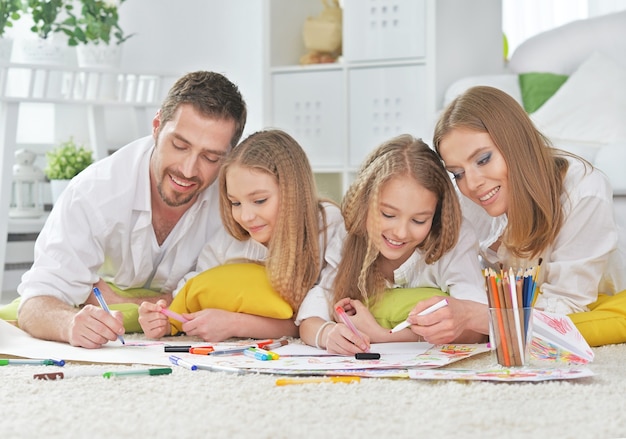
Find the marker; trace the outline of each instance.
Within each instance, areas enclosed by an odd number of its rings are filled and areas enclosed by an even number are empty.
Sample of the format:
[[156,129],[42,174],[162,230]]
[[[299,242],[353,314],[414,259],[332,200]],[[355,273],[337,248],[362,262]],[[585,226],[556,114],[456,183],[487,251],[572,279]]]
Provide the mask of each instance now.
[[211,352],[210,353],[209,355],[213,356],[228,355],[240,354],[247,350],[251,348],[254,348],[254,346],[246,346],[244,347],[236,348],[219,350]]
[[[448,305],[447,299],[443,299],[417,314],[419,316],[427,315],[443,307]],[[412,325],[406,319],[405,321],[397,325],[388,332],[394,333],[406,328],[410,327]]]
[[270,360],[276,360],[280,358],[279,354],[276,353],[265,349],[259,348],[251,348],[258,352],[259,352],[268,356]]
[[360,377],[356,376],[333,376],[331,377],[309,378],[283,378],[277,379],[275,383],[277,386],[281,386],[295,384],[327,383],[347,383],[360,382]]
[[355,355],[355,359],[360,360],[376,360],[380,359],[381,355],[378,353],[364,352],[362,353],[356,353]]
[[170,362],[175,365],[181,366],[187,369],[194,371],[198,369],[197,365],[191,363],[179,357],[170,354],[169,358]]
[[65,362],[64,360],[46,359],[0,359],[0,366],[13,365],[49,365],[64,366]]
[[189,353],[199,355],[208,355],[214,352],[214,348],[212,347],[190,347],[188,351]]
[[233,367],[217,365],[209,365],[199,364],[198,369],[206,370],[214,372],[225,372],[239,374],[244,374],[247,372],[243,369],[240,369]]
[[[345,311],[341,306],[337,306],[335,309],[339,316],[346,325],[351,331],[355,335],[364,343],[362,344],[367,344],[354,325],[349,318]],[[369,352],[369,348],[365,350],[365,352]]]
[[289,341],[287,340],[278,340],[270,344],[266,345],[262,348],[269,350],[275,349],[289,344]]
[[[113,315],[112,314],[102,295],[100,291],[97,287],[93,287],[93,292],[100,305],[105,311],[111,315]],[[123,337],[122,336],[118,334],[117,337],[120,342],[124,345],[125,345],[125,341]]]
[[155,375],[164,375],[172,373],[172,368],[168,367],[163,368],[137,369],[119,371],[115,371],[105,372],[102,376],[106,378],[126,376]]
[[189,353],[189,352],[192,347],[193,346],[164,346],[164,352],[172,352],[181,353],[179,352]]
[[271,357],[261,352],[254,350],[254,348],[250,348],[243,351],[243,354],[250,357],[257,359],[257,360],[266,361],[271,359]]
[[273,339],[268,339],[264,340],[258,341],[252,344],[255,346],[261,348],[265,348],[266,346],[271,344],[275,342],[274,341]]
[[175,312],[168,309],[161,309],[161,313],[169,317],[182,323],[185,323],[189,321],[189,320],[184,317],[180,314]]

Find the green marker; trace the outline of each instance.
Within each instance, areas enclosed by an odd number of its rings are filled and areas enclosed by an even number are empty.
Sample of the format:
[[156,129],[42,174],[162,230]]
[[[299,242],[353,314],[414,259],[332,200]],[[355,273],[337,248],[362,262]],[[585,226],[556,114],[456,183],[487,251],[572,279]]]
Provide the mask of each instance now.
[[105,372],[102,377],[108,378],[122,376],[128,376],[151,375],[166,375],[172,373],[172,368],[168,367],[164,368],[137,369],[130,370],[116,371]]

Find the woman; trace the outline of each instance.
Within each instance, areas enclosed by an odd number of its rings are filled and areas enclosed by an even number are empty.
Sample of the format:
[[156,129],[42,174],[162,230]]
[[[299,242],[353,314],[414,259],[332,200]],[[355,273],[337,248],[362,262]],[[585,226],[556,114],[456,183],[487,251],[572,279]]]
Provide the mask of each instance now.
[[551,312],[569,315],[590,345],[626,342],[626,292],[615,294],[626,289],[625,262],[618,249],[618,229],[615,221],[611,188],[606,177],[585,160],[572,154],[552,148],[549,141],[535,127],[523,108],[511,96],[493,87],[478,86],[469,89],[448,105],[437,123],[433,139],[435,148],[462,193],[463,214],[474,226],[479,239],[481,255],[487,264],[524,267],[541,264],[538,282],[540,294],[535,307]]

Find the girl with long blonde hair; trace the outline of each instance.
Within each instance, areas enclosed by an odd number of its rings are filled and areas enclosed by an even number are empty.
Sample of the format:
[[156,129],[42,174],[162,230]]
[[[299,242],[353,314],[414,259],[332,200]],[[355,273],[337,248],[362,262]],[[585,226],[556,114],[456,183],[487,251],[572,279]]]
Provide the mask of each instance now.
[[[405,134],[382,144],[366,158],[343,200],[342,207],[347,233],[330,303],[343,309],[357,330],[357,335],[335,315],[336,324],[329,318],[302,323],[301,336],[304,341],[336,353],[351,354],[366,350],[371,342],[406,341],[424,340],[434,343],[483,341],[488,330],[487,300],[478,262],[475,239],[472,231],[462,226],[461,212],[453,185],[436,153],[420,140]],[[444,298],[440,296],[447,296],[448,306],[426,316],[416,316],[420,312]],[[395,324],[406,319],[408,314],[411,327],[395,333],[389,331]],[[401,314],[394,320],[390,314]],[[427,287],[430,291],[416,290]]]
[[[301,305],[308,294],[324,294],[332,283],[345,231],[340,210],[335,204],[319,198],[312,170],[305,152],[295,139],[282,130],[267,130],[252,134],[233,150],[223,163],[219,177],[220,210],[225,231],[207,244],[199,258],[196,272],[186,277],[170,308],[190,321],[181,324],[160,314],[161,309],[146,309],[144,331],[154,337],[181,332],[201,337],[205,340],[217,341],[232,337],[275,338],[282,336],[298,336],[297,324],[309,311]],[[222,309],[214,307],[214,294],[220,294],[228,304],[228,296],[235,302],[250,302],[250,308],[232,308],[230,304]],[[222,289],[213,292],[212,285],[226,269],[229,274]],[[281,316],[278,310],[283,308],[285,302],[290,313]],[[273,290],[262,296],[257,296],[264,287]]]

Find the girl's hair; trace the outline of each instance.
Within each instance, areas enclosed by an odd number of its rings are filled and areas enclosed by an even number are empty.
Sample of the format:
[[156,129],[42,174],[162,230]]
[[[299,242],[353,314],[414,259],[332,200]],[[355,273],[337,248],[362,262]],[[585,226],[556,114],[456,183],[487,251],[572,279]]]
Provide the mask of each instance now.
[[424,240],[416,247],[421,251],[426,262],[430,264],[438,260],[455,245],[458,239],[461,222],[461,212],[457,196],[451,180],[436,153],[420,140],[408,135],[402,135],[386,142],[369,154],[343,199],[342,208],[347,234],[334,286],[335,302],[347,296],[356,299],[360,298],[372,304],[385,289],[386,282],[378,265],[378,259],[382,257],[368,234],[366,224],[368,215],[379,210],[380,196],[384,185],[392,179],[402,177],[411,178],[426,189],[436,195],[438,200],[430,231]]
[[[318,197],[314,177],[307,156],[297,141],[285,132],[278,130],[258,131],[249,136],[228,155],[223,164],[219,174],[220,212],[225,228],[232,236],[241,241],[248,240],[251,235],[233,219],[231,203],[227,196],[226,174],[232,165],[250,168],[273,176],[277,181],[280,196],[279,211],[276,224],[268,245],[268,257],[265,264],[270,282],[275,290],[297,311],[305,295],[315,284],[320,274],[321,266],[320,232],[326,232],[326,223],[325,212]],[[320,229],[320,220],[324,226]]]
[[560,198],[563,191],[563,179],[568,167],[568,163],[562,152],[551,147],[550,141],[538,131],[525,111],[514,98],[496,88],[484,86],[477,86],[469,89],[450,103],[441,116],[436,126],[433,139],[435,149],[438,153],[442,139],[453,129],[464,128],[487,133],[501,153],[507,165],[510,189],[509,204],[507,213],[508,225],[503,237],[503,242],[517,257],[528,258],[536,257],[548,246],[554,242],[560,230],[563,220],[563,213]]

